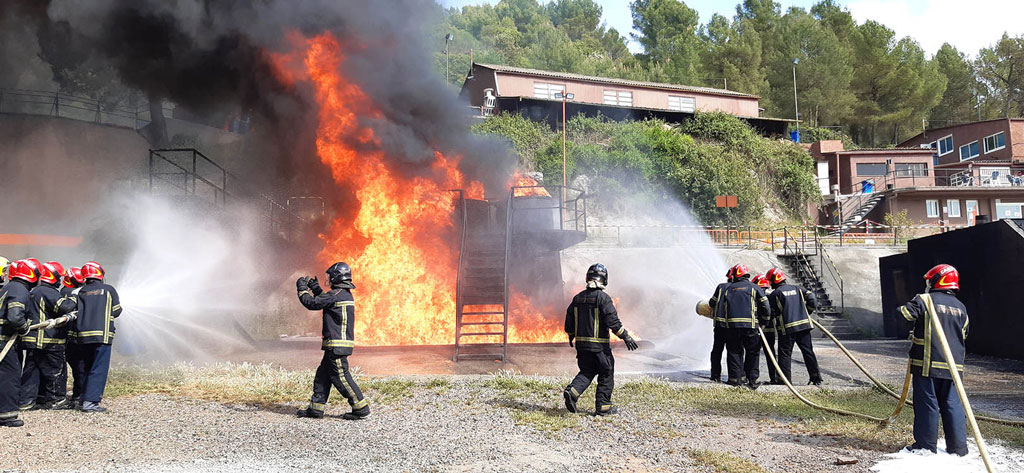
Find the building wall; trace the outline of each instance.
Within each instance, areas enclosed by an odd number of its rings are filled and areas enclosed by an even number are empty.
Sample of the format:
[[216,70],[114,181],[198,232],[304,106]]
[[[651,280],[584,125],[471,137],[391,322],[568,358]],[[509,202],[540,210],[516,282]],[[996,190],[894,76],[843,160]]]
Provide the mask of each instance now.
[[[979,155],[973,160],[1010,160],[1014,155],[1024,159],[1024,121],[1003,119],[997,120],[973,123],[942,129],[928,131],[900,144],[901,147],[918,147],[923,144],[928,144],[950,135],[953,139],[953,151],[938,158],[939,164],[960,163],[959,147],[977,140],[979,145]],[[1000,132],[1006,132],[1006,147],[986,153],[983,138]]]
[[[694,97],[696,109],[703,111],[720,111],[738,116],[755,117],[759,116],[759,99],[751,97],[732,97],[688,91],[662,90],[648,89],[552,78],[525,76],[498,72],[496,82],[498,94],[502,96],[519,96],[534,97],[534,82],[564,85],[566,92],[575,94],[574,101],[598,104],[604,104],[604,92],[608,90],[632,92],[632,106],[640,108],[669,109],[669,96]],[[472,100],[481,100],[474,96]]]
[[[907,187],[934,186],[935,182],[931,154],[927,152],[919,153],[890,153],[866,152],[862,154],[846,153],[838,154],[840,170],[839,178],[840,192],[844,194],[856,193],[861,191],[860,181],[874,179],[875,190],[884,190],[888,184],[892,184],[894,188]],[[927,176],[902,177],[884,176],[869,176],[857,174],[857,164],[884,164],[890,159],[893,165],[898,164],[925,164],[927,171]],[[830,185],[836,183],[835,174],[832,170],[836,165],[836,154],[826,154],[825,159],[830,163]]]
[[[937,224],[941,219],[944,225],[957,226],[968,226],[971,222],[967,209],[968,201],[978,201],[978,215],[987,215],[996,221],[996,204],[997,198],[988,196],[981,196],[958,193],[952,190],[948,193],[931,195],[916,194],[898,194],[894,197],[890,196],[875,212],[881,212],[881,218],[884,218],[884,213],[897,213],[904,209],[908,210],[908,217],[912,223]],[[928,217],[927,212],[927,200],[938,200],[940,217]],[[955,199],[959,201],[960,217],[950,217],[949,199]],[[1024,201],[1023,195],[1016,201]],[[1009,201],[1014,199],[1002,199]]]

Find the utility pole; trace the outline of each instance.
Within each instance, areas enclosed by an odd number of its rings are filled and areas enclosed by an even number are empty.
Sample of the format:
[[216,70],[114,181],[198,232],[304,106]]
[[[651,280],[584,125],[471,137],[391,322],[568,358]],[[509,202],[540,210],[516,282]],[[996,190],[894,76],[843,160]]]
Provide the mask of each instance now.
[[445,37],[445,44],[446,66],[446,82],[450,84],[449,63],[450,65],[449,56],[449,42],[453,41],[454,37],[452,33],[448,33]]
[[796,66],[800,60],[797,58],[793,58],[793,78],[794,100],[795,114],[797,133],[797,140],[798,144],[801,140],[800,135],[800,126],[799,113],[797,92],[796,71]]

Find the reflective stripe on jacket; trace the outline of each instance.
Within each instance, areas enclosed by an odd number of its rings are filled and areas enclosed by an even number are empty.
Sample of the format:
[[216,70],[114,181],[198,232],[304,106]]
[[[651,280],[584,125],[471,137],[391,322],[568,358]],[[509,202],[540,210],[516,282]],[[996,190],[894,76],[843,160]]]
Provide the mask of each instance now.
[[312,290],[306,289],[298,292],[299,299],[303,306],[310,310],[322,310],[322,350],[331,350],[336,355],[343,356],[352,354],[354,346],[355,302],[351,291],[347,288],[338,287],[316,295]]
[[69,343],[76,344],[111,344],[115,333],[115,326],[114,319],[120,316],[122,310],[117,292],[112,286],[96,280],[91,280],[80,288],[77,297],[78,318],[73,322],[68,335]]
[[967,336],[969,320],[965,306],[951,293],[944,291],[937,291],[915,296],[910,302],[900,307],[899,312],[909,322],[915,323],[911,338],[910,360],[913,374],[950,380],[949,366],[941,348],[941,343],[934,339],[936,335],[931,319],[931,313],[936,314],[944,332],[958,370],[962,371],[965,355],[965,341]]
[[611,298],[602,289],[594,288],[587,288],[574,297],[566,312],[565,333],[575,337],[575,346],[578,351],[598,352],[606,349],[610,344],[610,332],[620,337],[626,335],[626,329],[622,326]]
[[756,329],[759,324],[767,323],[770,316],[770,310],[768,306],[768,300],[762,288],[746,279],[742,279],[729,285],[725,290],[725,299],[722,310],[728,328],[735,329]]
[[768,296],[774,323],[777,327],[780,334],[788,334],[800,332],[814,328],[809,315],[816,307],[816,300],[814,294],[799,286],[788,284],[782,284],[775,288],[773,292]]

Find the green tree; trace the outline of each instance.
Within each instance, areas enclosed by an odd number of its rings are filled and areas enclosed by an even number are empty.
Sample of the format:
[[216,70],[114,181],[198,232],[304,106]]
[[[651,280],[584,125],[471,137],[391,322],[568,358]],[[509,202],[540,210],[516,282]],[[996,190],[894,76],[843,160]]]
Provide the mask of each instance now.
[[949,44],[945,42],[932,59],[939,71],[946,79],[947,85],[940,101],[931,111],[930,120],[933,125],[941,126],[947,124],[977,120],[976,104],[979,85],[971,63],[965,55]]
[[648,63],[660,63],[665,70],[671,81],[681,83],[695,83],[697,79],[697,66],[700,44],[697,35],[699,20],[698,13],[679,0],[635,0],[630,4],[634,28],[640,33],[631,35],[644,47],[643,59]]
[[1016,37],[1011,37],[1004,33],[1000,40],[993,47],[981,49],[977,62],[978,74],[986,87],[989,100],[995,101],[999,108],[999,116],[1024,116],[1024,36]]
[[593,36],[597,33],[603,33],[599,28],[601,21],[602,7],[593,0],[555,0],[543,7],[554,26],[567,34],[570,40],[576,41]]
[[[715,14],[706,26],[701,27],[700,34],[702,48],[699,55],[701,67],[700,72],[706,85],[721,86],[727,81],[730,89],[753,94],[761,94],[767,91],[767,83],[762,65],[761,46],[760,38],[756,31],[742,32],[724,16]],[[726,81],[719,81],[720,77]]]

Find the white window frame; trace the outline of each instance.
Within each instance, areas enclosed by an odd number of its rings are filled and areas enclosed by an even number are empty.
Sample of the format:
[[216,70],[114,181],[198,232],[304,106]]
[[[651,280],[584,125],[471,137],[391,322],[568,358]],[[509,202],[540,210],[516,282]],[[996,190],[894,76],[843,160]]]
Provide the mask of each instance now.
[[[668,100],[668,109],[674,111],[678,111],[686,113],[695,113],[696,109],[696,97],[691,96],[669,95]],[[692,106],[688,108],[686,106],[688,100]],[[676,104],[673,104],[673,99],[675,99]]]
[[962,214],[961,215],[960,199],[947,199],[947,216],[951,218],[960,218]]
[[[1000,132],[987,136],[982,140],[984,148],[984,153],[988,153],[1002,149],[1006,148],[1005,130]],[[995,137],[999,135],[1004,135],[1003,145],[999,147],[990,149],[988,147],[987,139]]]
[[[952,139],[953,135],[949,133],[949,135],[943,137],[935,141],[936,145],[936,151],[938,154],[938,156],[943,156],[953,152],[953,151],[957,149]],[[950,145],[949,150],[944,153],[941,150],[941,142],[948,138],[950,139]]]
[[[533,81],[533,97],[552,100],[556,100],[555,95],[559,93],[564,93],[566,86],[565,84],[543,82],[544,81]],[[538,88],[547,91],[547,96],[538,94]]]
[[925,201],[926,205],[926,214],[927,218],[940,218],[940,214],[939,201],[930,199]]
[[980,156],[980,145],[978,140],[975,140],[959,147],[958,150],[959,151],[966,147],[969,149],[970,146],[974,144],[979,144],[979,148],[978,153],[967,157],[963,157],[963,153],[959,152],[960,161],[964,161],[972,159]]
[[633,92],[619,89],[603,89],[603,104],[608,105],[629,107],[633,107]]

